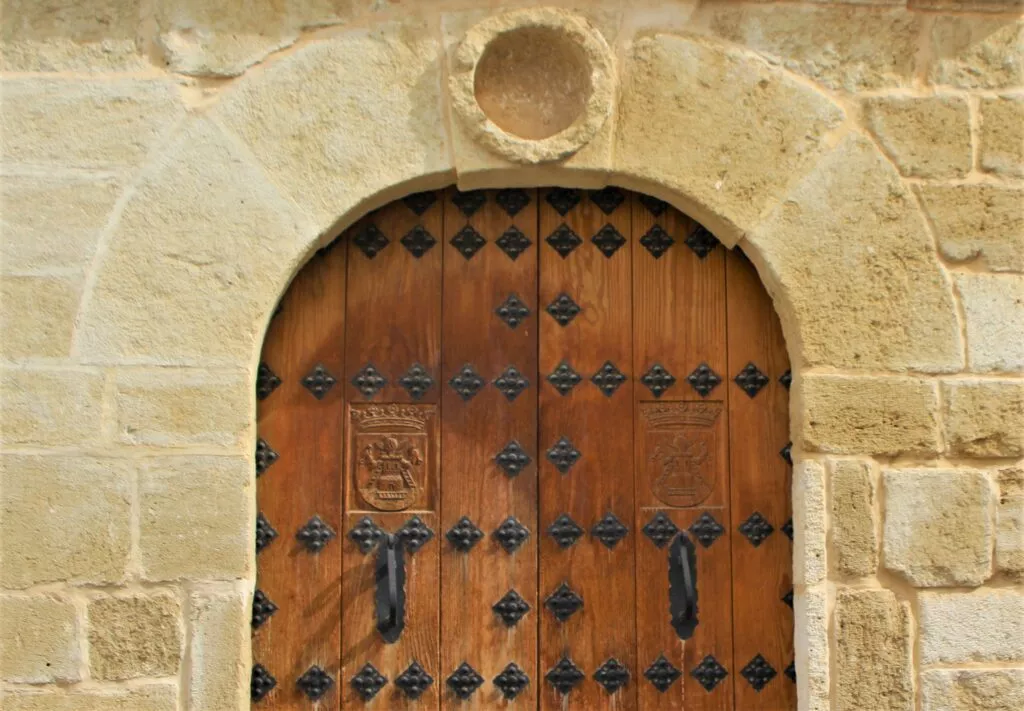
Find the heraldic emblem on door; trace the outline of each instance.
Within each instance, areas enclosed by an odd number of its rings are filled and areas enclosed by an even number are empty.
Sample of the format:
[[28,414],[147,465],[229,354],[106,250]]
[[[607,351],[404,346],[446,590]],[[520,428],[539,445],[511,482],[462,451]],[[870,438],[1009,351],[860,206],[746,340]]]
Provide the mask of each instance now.
[[795,708],[787,406],[790,375],[779,323],[750,263],[739,250],[725,250],[709,231],[659,200],[611,187],[595,191],[558,188],[428,192],[411,195],[364,217],[310,261],[294,281],[270,324],[258,375],[257,588],[254,594],[252,700],[256,709],[686,709],[690,711],[778,711]]

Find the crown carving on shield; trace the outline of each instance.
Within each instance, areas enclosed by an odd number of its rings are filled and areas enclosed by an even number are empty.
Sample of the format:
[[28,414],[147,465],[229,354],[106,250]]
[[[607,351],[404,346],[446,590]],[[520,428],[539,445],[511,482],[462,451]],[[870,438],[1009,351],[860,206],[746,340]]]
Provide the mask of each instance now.
[[428,420],[428,410],[414,406],[395,404],[386,405],[375,405],[351,410],[352,417],[363,425],[363,429],[373,429],[385,427],[411,427],[423,430]]
[[643,407],[642,411],[644,419],[654,428],[670,428],[684,425],[711,426],[719,416],[722,409],[721,403],[713,402],[679,402],[677,403],[661,403]]

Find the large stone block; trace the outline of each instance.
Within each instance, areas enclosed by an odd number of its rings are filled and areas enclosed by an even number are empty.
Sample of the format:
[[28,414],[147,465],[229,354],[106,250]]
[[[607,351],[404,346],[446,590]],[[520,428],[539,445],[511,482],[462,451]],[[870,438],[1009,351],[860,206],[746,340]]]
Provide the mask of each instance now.
[[996,542],[995,557],[997,570],[1019,581],[1024,582],[1024,467],[1018,466],[1004,469],[998,472],[997,479],[999,490],[999,501],[997,509]]
[[795,184],[767,218],[748,235],[766,282],[774,288],[775,303],[783,321],[795,324],[790,347],[807,366],[894,371],[958,372],[963,364],[961,336],[951,284],[939,264],[932,239],[915,200],[889,162],[869,140],[855,133],[848,135],[801,180]]
[[101,430],[103,375],[90,369],[60,370],[20,369],[2,369],[0,373],[0,403],[0,444],[15,445],[71,446],[94,441],[99,437]]
[[171,82],[163,80],[112,79],[94,82],[37,79],[6,79],[2,84],[4,107],[0,120],[3,135],[2,160],[5,164],[24,164],[117,170],[136,166],[168,133],[184,114],[176,86]]
[[98,584],[115,584],[123,581],[130,551],[130,532],[132,476],[128,463],[115,460],[102,460],[81,456],[23,456],[8,454],[0,458],[0,533],[4,548],[0,571],[0,587],[22,588],[41,583],[64,581]]
[[113,397],[118,439],[123,443],[162,446],[214,445],[237,449],[246,439],[255,417],[249,385],[250,379],[244,371],[211,371],[162,368],[122,370],[116,374]]
[[822,582],[826,576],[826,545],[827,529],[825,468],[821,463],[813,460],[805,460],[797,465],[794,470],[793,497],[794,529],[794,583],[800,585],[812,585]]
[[840,590],[837,595],[834,617],[835,650],[834,679],[834,711],[911,711],[915,708],[911,651],[913,646],[909,605],[899,601],[890,590]]
[[972,152],[969,110],[966,98],[956,96],[912,97],[889,97],[868,98],[864,103],[866,124],[904,176],[933,179],[963,178],[971,170]]
[[936,17],[931,32],[931,47],[933,58],[928,77],[933,83],[950,85],[962,88],[994,89],[1020,86],[1024,81],[1024,22],[1013,17],[989,18],[975,16],[949,15]]
[[150,683],[140,686],[94,689],[69,692],[51,689],[8,689],[3,692],[4,711],[178,711],[178,682],[164,683]]
[[250,672],[244,653],[248,640],[251,616],[250,595],[240,589],[215,591],[201,590],[193,593],[190,600],[191,656],[192,661],[216,660],[216,664],[193,664],[189,679],[190,709],[243,709],[249,702],[248,691]]
[[974,372],[1003,372],[1017,374],[1024,372],[1024,276],[1015,274],[992,275],[986,274],[964,273],[957,275],[956,281],[966,321],[967,356],[969,369]]
[[[728,242],[755,225],[759,215],[783,195],[794,178],[807,171],[824,149],[824,135],[844,120],[841,109],[825,97],[772,66],[735,49],[707,40],[665,35],[637,39],[627,54],[617,120],[614,165],[617,172],[628,176],[627,185],[667,198],[685,195],[686,204],[676,204]],[[686,146],[686,151],[665,150],[670,146]]]
[[112,235],[89,302],[81,318],[76,340],[83,360],[108,363],[129,359],[133,362],[248,365],[258,347],[267,315],[305,254],[311,235],[298,226],[293,207],[279,195],[250,160],[241,155],[212,123],[199,119],[191,123],[158,164],[152,167],[135,191]]
[[883,536],[883,554],[885,568],[901,575],[917,587],[976,586],[981,584],[992,574],[993,518],[994,484],[985,472],[970,470],[907,469],[884,471],[885,513]]
[[[972,457],[1018,457],[1024,455],[1024,380],[958,380],[948,381],[943,384],[943,398],[945,407],[944,424],[947,449],[952,455]],[[992,318],[999,319],[998,314],[993,314]]]
[[90,600],[87,611],[88,621],[89,663],[92,678],[101,680],[120,680],[144,677],[163,677],[177,674],[182,654],[181,606],[177,596],[168,592],[148,592],[120,595],[106,595]]
[[868,462],[855,460],[835,460],[831,466],[831,538],[834,554],[834,570],[843,576],[858,577],[867,577],[875,574],[878,566],[878,542],[874,479],[871,466]]
[[249,572],[254,554],[253,534],[255,518],[252,488],[252,460],[232,457],[191,456],[167,458],[147,461],[139,475],[140,519],[139,548],[144,577],[149,580],[200,579],[233,579],[245,577]]
[[871,454],[895,456],[901,454],[937,454],[939,450],[937,417],[938,395],[935,383],[927,380],[905,377],[869,377],[805,375],[803,379],[801,425],[798,429],[804,436],[802,447],[805,451],[820,451],[841,454]]
[[964,669],[933,669],[924,671],[921,676],[921,686],[922,698],[921,711],[1007,711],[1024,708],[1024,668],[1010,669],[968,670]]
[[[980,105],[981,114],[980,139],[980,163],[983,170],[997,174],[1012,177],[1024,177],[1024,95],[990,98],[982,98]],[[1018,231],[1018,238],[1024,242],[1024,237]]]
[[971,593],[953,592],[924,592],[919,597],[920,662],[926,665],[971,662],[1009,662],[1024,659],[1024,593],[1019,589],[1005,588],[1001,589],[980,589]]
[[4,334],[0,342],[0,356],[8,360],[20,360],[38,358],[66,358],[70,353],[74,323],[78,308],[81,286],[81,277],[5,276],[0,282],[0,331]]
[[76,682],[80,680],[80,633],[77,612],[71,600],[55,595],[0,595],[0,678],[7,682],[38,684],[54,682]]
[[943,255],[953,261],[967,261],[980,257],[989,270],[1024,272],[1024,189],[989,185],[957,185],[953,186],[929,185],[918,188],[926,212],[930,220]]
[[247,142],[281,191],[312,215],[319,232],[346,226],[364,212],[427,185],[436,187],[450,181],[451,170],[447,152],[446,129],[441,110],[441,49],[438,39],[419,19],[404,23],[384,23],[371,30],[359,29],[334,34],[329,40],[314,42],[273,63],[257,75],[247,78],[222,100],[213,114]]

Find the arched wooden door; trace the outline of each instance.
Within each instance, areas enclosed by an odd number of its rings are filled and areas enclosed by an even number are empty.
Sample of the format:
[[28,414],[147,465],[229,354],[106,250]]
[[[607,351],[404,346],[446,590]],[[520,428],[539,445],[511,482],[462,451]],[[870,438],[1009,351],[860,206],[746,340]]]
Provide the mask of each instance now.
[[369,214],[312,259],[292,284],[269,328],[259,374],[257,585],[253,614],[253,700],[259,709],[598,709],[779,710],[795,708],[792,630],[790,472],[787,410],[789,371],[779,323],[751,265],[740,252],[724,250],[709,232],[659,200],[609,187],[598,192],[558,189],[420,193]]

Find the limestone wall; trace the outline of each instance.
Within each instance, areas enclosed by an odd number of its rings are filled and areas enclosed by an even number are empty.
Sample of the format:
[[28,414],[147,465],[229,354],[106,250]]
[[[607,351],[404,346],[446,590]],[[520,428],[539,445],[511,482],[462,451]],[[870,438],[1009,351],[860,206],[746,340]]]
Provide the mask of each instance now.
[[614,110],[587,145],[563,161],[541,164],[512,160],[481,145],[454,112],[448,85],[458,41],[498,3],[361,0],[6,0],[2,18],[0,93],[3,148],[0,259],[0,706],[10,711],[216,711],[249,707],[249,600],[254,572],[254,378],[263,332],[278,297],[309,254],[361,214],[407,192],[444,186],[618,184],[668,199],[754,259],[783,320],[794,366],[793,405],[797,663],[801,709],[843,711],[953,711],[1024,708],[1024,28],[1021,0],[937,0],[777,3],[576,2],[572,6],[600,32],[614,55]]

